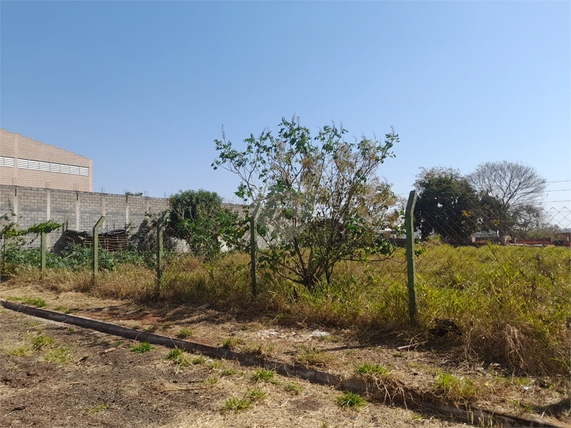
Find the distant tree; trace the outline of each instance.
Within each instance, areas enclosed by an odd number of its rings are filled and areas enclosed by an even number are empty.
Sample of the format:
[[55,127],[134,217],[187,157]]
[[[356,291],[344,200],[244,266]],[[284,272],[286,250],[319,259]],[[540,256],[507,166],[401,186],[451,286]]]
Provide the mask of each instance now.
[[323,126],[313,138],[308,129],[300,125],[298,119],[287,120],[283,118],[276,136],[266,129],[257,139],[253,134],[245,142],[245,149],[240,151],[224,138],[215,142],[220,157],[213,163],[214,168],[222,167],[236,174],[241,180],[236,195],[253,204],[261,204],[260,223],[265,226],[261,231],[266,247],[260,251],[260,260],[278,274],[311,290],[324,277],[329,283],[335,265],[342,260],[362,260],[390,254],[393,248],[383,237],[381,232],[391,225],[391,207],[394,197],[389,185],[380,181],[376,175],[378,167],[389,157],[393,156],[391,150],[399,137],[394,132],[387,134],[384,142],[364,137],[355,142],[346,142],[343,137],[347,130],[333,126]]
[[196,254],[211,257],[219,254],[224,244],[230,245],[234,244],[236,227],[238,220],[238,214],[223,207],[221,197],[214,192],[202,190],[185,190],[169,197],[170,221],[167,227],[167,232],[171,236],[181,239],[187,242],[192,252]]
[[534,168],[516,163],[503,161],[501,162],[490,162],[479,165],[473,174],[468,176],[469,182],[480,195],[482,208],[479,214],[482,226],[486,227],[495,226],[491,230],[496,230],[503,243],[506,237],[515,226],[524,227],[533,217],[540,218],[542,209],[540,202],[546,187],[546,180],[538,175]]
[[418,195],[415,210],[415,227],[421,231],[422,240],[433,234],[439,235],[443,241],[451,243],[460,243],[469,241],[471,236],[476,231],[476,220],[474,210],[477,206],[477,197],[476,193],[467,180],[457,169],[438,167],[427,169],[423,168],[417,178],[415,184]]

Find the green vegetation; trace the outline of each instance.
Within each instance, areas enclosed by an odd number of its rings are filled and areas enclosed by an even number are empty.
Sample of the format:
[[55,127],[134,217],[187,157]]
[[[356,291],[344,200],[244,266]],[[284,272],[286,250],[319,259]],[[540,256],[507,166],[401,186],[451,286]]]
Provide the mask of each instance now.
[[22,346],[15,349],[9,351],[8,354],[14,356],[28,356],[30,351],[30,347],[28,346]]
[[26,298],[14,297],[7,297],[6,300],[13,301],[18,301],[24,304],[27,304],[32,305],[38,307],[46,307],[48,306],[46,302],[43,299],[39,298],[32,298],[24,297]]
[[259,389],[254,389],[252,390],[248,389],[244,394],[242,398],[233,397],[227,400],[224,405],[222,412],[233,410],[237,412],[251,408],[254,403],[262,400],[268,395]]
[[[569,277],[570,249],[562,247],[511,247],[494,245],[479,247],[453,247],[438,241],[429,241],[420,245],[425,250],[416,260],[417,273],[418,325],[411,334],[425,334],[430,341],[435,318],[453,320],[463,333],[454,340],[465,347],[465,355],[480,360],[499,364],[503,369],[516,375],[568,375],[570,369],[571,335],[569,324],[571,284]],[[399,248],[393,258],[383,263],[365,265],[355,262],[338,263],[330,282],[319,282],[313,291],[297,286],[266,269],[260,269],[260,296],[253,303],[250,286],[249,256],[241,253],[231,253],[210,262],[187,255],[172,255],[167,259],[162,287],[157,298],[164,302],[216,303],[222,308],[233,308],[250,311],[254,308],[260,316],[290,323],[301,321],[329,328],[357,327],[363,341],[370,332],[397,331],[410,332],[406,283],[406,272],[403,268],[404,250]],[[23,269],[9,281],[10,286],[33,282],[55,291],[88,291],[99,297],[131,299],[136,302],[145,302],[154,297],[155,272],[144,265],[121,264],[112,271],[103,271],[97,288],[91,289],[91,272],[87,270],[48,270],[41,276],[39,269]],[[308,364],[317,357],[311,350],[302,349],[298,360],[299,364]],[[238,338],[232,337],[225,344],[231,347],[237,345]],[[178,334],[193,333],[183,329]]]
[[267,382],[276,383],[277,381],[274,377],[276,373],[274,371],[270,370],[262,369],[260,369],[255,371],[254,375],[252,376],[251,380],[255,382],[262,382],[260,381]]
[[55,341],[53,337],[49,336],[41,335],[34,337],[31,341],[33,348],[37,350],[42,350],[53,345],[54,345]]
[[322,281],[331,283],[335,266],[346,260],[360,260],[381,259],[394,251],[394,244],[385,239],[381,232],[394,226],[398,214],[393,207],[395,198],[388,184],[379,179],[376,172],[383,162],[394,155],[391,149],[400,139],[393,131],[385,135],[385,141],[363,137],[355,142],[346,141],[344,137],[348,130],[334,126],[325,126],[312,136],[309,129],[300,125],[299,119],[294,117],[289,121],[283,118],[275,135],[267,129],[257,138],[252,134],[244,141],[245,151],[239,151],[223,134],[223,139],[214,141],[220,156],[213,164],[214,169],[223,168],[237,175],[241,181],[236,195],[252,205],[262,204],[264,209],[259,218],[258,234],[266,245],[259,252],[260,262],[275,274],[292,283],[299,284],[309,291],[314,291]]
[[42,358],[45,360],[57,364],[61,366],[69,363],[73,361],[74,356],[69,347],[65,346],[61,346],[50,351]]
[[167,233],[171,236],[185,240],[193,254],[211,259],[220,255],[223,243],[228,246],[236,242],[236,236],[238,220],[238,214],[229,209],[222,208],[222,198],[215,193],[203,190],[185,190],[169,197],[170,221],[167,225]]
[[108,409],[108,407],[106,404],[102,404],[98,406],[95,406],[97,407],[87,409],[87,413],[91,415],[98,413],[106,409]]
[[300,345],[298,353],[295,361],[297,364],[311,366],[324,367],[331,357],[325,355],[322,350],[316,350],[311,348],[304,345]]
[[153,349],[155,349],[155,347],[146,342],[142,342],[139,346],[135,346],[131,347],[130,351],[136,353],[142,354],[150,351]]
[[211,377],[202,382],[202,384],[206,386],[210,386],[214,385],[218,383],[218,378],[214,377]]
[[336,397],[337,403],[340,407],[347,408],[353,408],[357,409],[365,405],[366,401],[359,395],[351,392],[345,392],[343,395]]
[[185,339],[189,337],[194,334],[194,331],[186,328],[181,328],[177,334],[176,335],[177,338],[181,339]]
[[274,351],[274,345],[270,344],[269,345],[263,344],[251,344],[253,345],[246,346],[241,350],[242,352],[247,353],[254,355],[264,356],[266,357],[271,356],[273,351]]
[[252,404],[248,399],[242,398],[233,397],[227,400],[226,399],[222,412],[233,410],[239,412],[251,408]]
[[177,348],[170,350],[169,352],[165,358],[165,359],[173,361],[177,366],[181,367],[185,367],[190,366],[191,362],[188,357],[184,350]]
[[200,356],[195,358],[190,362],[194,365],[204,364],[206,361],[206,359],[202,356]]
[[293,382],[291,382],[287,384],[283,386],[283,387],[286,392],[290,392],[294,394],[295,395],[299,395],[303,390],[303,388],[295,383]]
[[234,337],[230,338],[228,338],[223,341],[222,343],[222,347],[230,349],[234,349],[238,344],[242,344],[244,343],[243,339]]
[[376,364],[371,364],[366,362],[356,367],[356,373],[362,376],[377,378],[381,378],[387,374],[389,370],[380,366]]
[[473,382],[463,376],[457,376],[439,371],[436,377],[435,388],[436,392],[442,395],[446,398],[454,402],[464,402],[476,397],[478,392],[478,391]]

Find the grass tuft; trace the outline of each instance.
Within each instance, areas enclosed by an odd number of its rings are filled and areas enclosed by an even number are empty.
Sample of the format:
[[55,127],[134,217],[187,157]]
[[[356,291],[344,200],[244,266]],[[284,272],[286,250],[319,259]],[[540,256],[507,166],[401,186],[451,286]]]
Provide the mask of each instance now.
[[458,377],[452,374],[446,373],[439,371],[436,376],[435,389],[436,392],[445,398],[455,403],[460,402],[466,402],[474,398],[478,395],[478,391],[473,382],[463,376]]
[[62,346],[48,352],[43,358],[45,360],[61,366],[71,363],[75,359],[73,354],[68,346]]
[[366,362],[356,367],[356,372],[358,375],[375,378],[381,378],[385,376],[390,371],[383,367],[376,364],[371,364]]
[[262,400],[268,395],[259,389],[248,389],[244,394],[242,398],[234,397],[227,399],[222,410],[223,413],[232,410],[238,412],[249,409],[253,406],[254,403]]
[[173,361],[177,366],[182,367],[186,367],[190,365],[191,363],[187,355],[184,351],[184,350],[177,348],[170,350],[169,352],[165,358],[165,359]]
[[194,331],[186,328],[181,328],[177,334],[176,335],[177,338],[181,339],[185,339],[189,337],[194,334]]
[[156,347],[152,346],[147,342],[143,342],[138,346],[132,346],[130,350],[132,352],[142,354],[150,351]]
[[276,373],[273,371],[264,369],[260,369],[255,371],[254,375],[252,376],[251,380],[255,382],[269,382],[276,383],[277,381],[274,377]]
[[286,392],[290,392],[294,394],[295,395],[299,395],[303,390],[303,388],[295,383],[293,382],[291,382],[287,384],[283,386],[283,387]]
[[347,408],[354,408],[358,409],[366,404],[366,402],[360,395],[350,392],[345,392],[343,395],[336,397],[337,403],[340,407]]
[[235,349],[238,344],[242,344],[244,343],[243,339],[234,337],[230,338],[226,338],[222,343],[222,347],[232,350],[233,349]]
[[53,345],[55,342],[54,338],[50,336],[40,335],[32,339],[32,345],[34,349],[38,350],[42,350]]
[[297,364],[309,366],[324,367],[331,358],[325,354],[322,350],[316,350],[301,344],[295,361]]

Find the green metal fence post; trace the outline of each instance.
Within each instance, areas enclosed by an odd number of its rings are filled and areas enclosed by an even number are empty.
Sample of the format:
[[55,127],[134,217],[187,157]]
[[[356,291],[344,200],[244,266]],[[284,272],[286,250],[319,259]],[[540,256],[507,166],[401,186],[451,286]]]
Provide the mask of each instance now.
[[163,238],[164,226],[169,212],[167,209],[162,215],[159,220],[157,224],[157,279],[155,293],[158,297],[162,283],[162,279],[164,271],[163,262],[163,252],[164,242]]
[[45,231],[42,230],[40,233],[40,237],[41,255],[41,272],[43,273],[46,267],[46,235]]
[[98,230],[101,225],[105,219],[105,216],[101,216],[93,228],[93,260],[92,264],[93,274],[93,280],[94,282],[99,269],[98,260],[99,241],[98,234]]
[[259,287],[257,273],[257,233],[256,224],[257,218],[259,213],[260,203],[258,203],[255,208],[252,216],[250,220],[250,230],[251,268],[252,290],[252,296],[257,297],[259,293]]
[[411,323],[416,325],[418,314],[415,287],[415,261],[414,254],[415,256],[414,241],[414,209],[417,197],[416,193],[414,190],[410,192],[405,214],[406,246],[407,267],[408,273],[408,285],[409,307],[409,312]]

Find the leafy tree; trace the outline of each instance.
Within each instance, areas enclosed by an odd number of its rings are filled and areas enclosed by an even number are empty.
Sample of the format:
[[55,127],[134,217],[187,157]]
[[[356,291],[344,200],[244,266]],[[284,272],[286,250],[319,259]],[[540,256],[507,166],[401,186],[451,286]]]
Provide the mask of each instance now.
[[381,232],[391,225],[393,219],[389,210],[395,197],[389,185],[380,181],[376,175],[379,165],[394,154],[390,151],[399,138],[394,131],[386,135],[384,142],[363,137],[356,142],[346,142],[342,136],[348,132],[334,125],[321,127],[314,138],[307,128],[300,125],[298,119],[287,120],[283,117],[276,135],[265,129],[258,138],[252,135],[244,141],[246,149],[239,151],[224,137],[215,141],[219,156],[213,164],[214,169],[222,167],[238,175],[241,181],[236,194],[253,205],[260,203],[262,208],[259,220],[261,235],[265,241],[265,249],[260,252],[260,260],[282,276],[311,290],[324,276],[329,283],[335,265],[342,260],[374,259],[391,253],[392,248],[382,237]]
[[[518,228],[529,227],[529,219],[540,218],[542,209],[540,202],[546,187],[546,180],[538,175],[534,168],[516,163],[504,161],[500,162],[490,162],[479,165],[475,171],[468,178],[473,187],[481,195],[483,209],[480,214],[482,226],[491,228],[487,230],[496,230],[503,243],[507,235],[516,225]],[[495,227],[490,227],[492,223]]]
[[457,243],[467,242],[476,229],[476,222],[474,210],[477,205],[477,194],[468,182],[466,178],[462,177],[458,170],[450,168],[435,167],[428,169],[422,169],[416,180],[415,185],[419,195],[415,207],[415,227],[421,231],[422,240],[433,234],[439,235],[444,242]]
[[179,192],[169,198],[170,218],[167,228],[167,234],[185,240],[193,253],[210,257],[219,254],[224,244],[232,246],[235,240],[234,234],[238,220],[238,214],[223,207],[221,197],[214,192],[202,190],[188,190]]

